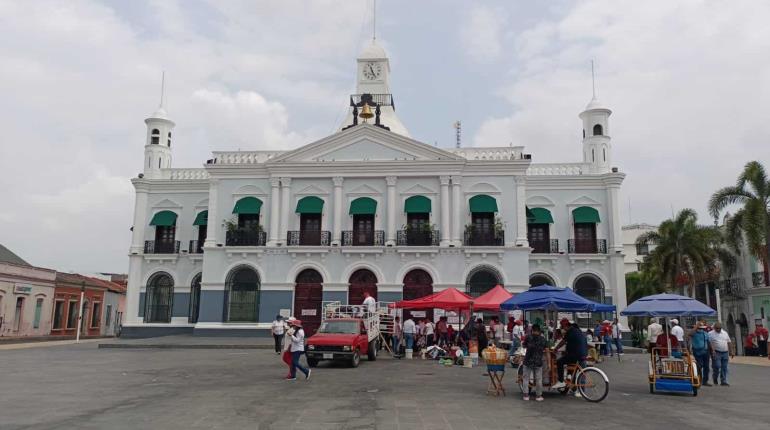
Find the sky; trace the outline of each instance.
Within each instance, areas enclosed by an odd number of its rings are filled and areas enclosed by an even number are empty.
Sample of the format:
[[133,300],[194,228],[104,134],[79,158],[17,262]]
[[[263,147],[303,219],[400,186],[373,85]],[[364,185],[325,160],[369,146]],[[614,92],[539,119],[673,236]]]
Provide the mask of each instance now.
[[[173,167],[200,167],[214,150],[292,149],[337,131],[349,96],[355,89],[355,58],[373,34],[371,0],[257,1],[236,0],[29,1],[0,0],[0,196],[0,242],[34,265],[65,271],[126,273],[134,199],[130,178],[141,172],[146,130],[143,120],[159,106],[161,73],[166,72],[166,110],[175,123]],[[524,146],[535,162],[581,162],[581,123],[578,116],[592,96],[590,62],[595,61],[598,98],[611,109],[612,164],[627,174],[622,190],[623,223],[658,223],[683,207],[695,208],[704,224],[712,222],[705,209],[709,196],[720,187],[732,184],[747,161],[760,160],[770,170],[770,4],[762,1],[533,1],[381,0],[377,3],[376,38],[389,54],[392,72],[391,86],[400,119],[415,139],[442,147],[454,146],[454,120],[463,121],[463,146]]]

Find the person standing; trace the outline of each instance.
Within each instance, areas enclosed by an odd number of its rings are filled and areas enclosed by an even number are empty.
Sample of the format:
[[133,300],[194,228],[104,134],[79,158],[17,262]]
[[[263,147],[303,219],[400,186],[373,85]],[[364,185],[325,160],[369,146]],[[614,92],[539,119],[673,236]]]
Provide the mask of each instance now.
[[608,320],[604,320],[602,324],[601,339],[605,343],[604,347],[604,355],[613,356],[612,343],[612,331],[611,322]]
[[744,344],[745,356],[758,356],[758,345],[756,339],[756,335],[753,333],[748,333],[745,339]]
[[369,292],[364,292],[364,299],[362,304],[364,305],[365,309],[368,313],[372,314],[376,313],[376,300],[371,296]]
[[530,375],[534,374],[535,384],[536,401],[543,401],[542,390],[543,355],[546,345],[545,338],[541,335],[540,328],[537,324],[532,327],[531,335],[526,337],[523,345],[526,349],[526,353],[523,362],[524,365],[522,379],[527,389],[522,400],[529,401],[529,391],[528,386],[530,379]]
[[663,329],[661,325],[658,322],[657,318],[652,318],[651,322],[648,326],[647,333],[648,350],[650,353],[655,346],[658,336],[662,333]]
[[722,386],[729,386],[728,379],[728,366],[729,358],[733,357],[732,349],[730,347],[730,338],[726,331],[722,330],[721,322],[715,322],[713,329],[708,335],[713,353],[712,359],[713,361],[713,384],[716,385],[718,375]]
[[438,346],[446,349],[449,343],[448,326],[448,320],[446,316],[442,316],[436,324],[436,330],[438,337]]
[[612,343],[616,346],[616,351],[619,355],[623,355],[622,335],[622,331],[623,327],[617,318],[614,318],[611,328],[611,333]]
[[276,354],[281,354],[281,350],[283,341],[285,334],[286,329],[286,325],[281,315],[276,315],[275,320],[271,323],[271,328],[274,339],[274,344]]
[[392,356],[395,358],[400,358],[400,341],[402,337],[403,328],[402,328],[400,319],[399,315],[394,318],[394,323],[392,335]]
[[290,350],[292,357],[292,362],[289,376],[286,380],[296,380],[296,372],[298,368],[304,374],[307,381],[310,377],[311,370],[302,366],[299,361],[305,351],[304,339],[305,335],[302,326],[302,321],[295,319],[290,323],[294,331],[290,336],[291,342]]
[[758,351],[757,352],[759,356],[768,356],[768,329],[764,328],[762,323],[760,321],[756,326],[754,334],[757,344]]
[[403,323],[403,335],[405,343],[405,348],[409,350],[413,350],[414,342],[414,338],[416,329],[416,325],[410,315]]
[[426,343],[428,347],[434,345],[435,339],[435,327],[432,321],[425,319],[424,332],[426,339]]
[[684,345],[685,338],[684,335],[684,330],[679,324],[678,319],[671,319],[671,334],[677,338],[678,343],[682,348]]
[[712,386],[709,382],[709,364],[711,353],[711,347],[708,335],[705,329],[705,324],[699,322],[696,326],[695,330],[690,337],[690,346],[698,367],[700,375],[701,383],[704,386]]

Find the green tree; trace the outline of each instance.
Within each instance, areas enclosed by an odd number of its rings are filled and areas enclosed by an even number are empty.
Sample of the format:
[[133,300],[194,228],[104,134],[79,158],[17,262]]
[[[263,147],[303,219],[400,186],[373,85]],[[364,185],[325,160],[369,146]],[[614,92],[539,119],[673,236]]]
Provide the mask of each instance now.
[[715,276],[722,269],[731,274],[735,266],[735,259],[724,247],[723,235],[717,227],[698,225],[696,212],[691,209],[683,209],[673,218],[662,222],[657,231],[648,232],[637,238],[637,244],[655,244],[655,248],[645,259],[645,265],[650,276],[671,291],[683,283],[689,285],[689,296],[694,297],[695,288],[699,281]]
[[709,212],[716,218],[729,206],[735,204],[741,206],[735,214],[726,218],[725,225],[725,232],[728,243],[739,253],[741,247],[745,242],[750,253],[764,264],[765,285],[770,285],[770,276],[768,276],[768,263],[770,259],[770,180],[762,164],[754,160],[746,164],[737,181],[735,186],[727,186],[714,193],[709,202]]

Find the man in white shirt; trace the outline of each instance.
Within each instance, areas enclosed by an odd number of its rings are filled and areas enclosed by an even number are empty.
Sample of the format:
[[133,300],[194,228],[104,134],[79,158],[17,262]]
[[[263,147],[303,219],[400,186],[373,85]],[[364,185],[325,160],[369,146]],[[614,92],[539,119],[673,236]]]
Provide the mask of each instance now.
[[648,350],[651,351],[655,347],[657,340],[658,336],[662,333],[663,330],[661,324],[659,324],[657,318],[652,318],[651,322],[648,326],[648,333],[647,337],[648,345]]
[[[612,342],[615,346],[616,350],[619,355],[623,355],[622,336],[622,331],[623,327],[616,317],[611,326],[611,334]],[[610,348],[610,353],[611,351],[611,345]]]
[[277,315],[271,326],[272,333],[274,337],[275,346],[275,350],[276,354],[280,354],[283,340],[285,333],[286,329],[286,325],[281,315]]
[[363,304],[365,307],[367,312],[371,314],[375,313],[376,311],[376,301],[368,292],[364,292],[364,297]]
[[432,321],[428,320],[427,319],[424,328],[424,332],[426,336],[427,347],[428,346],[432,346],[434,345],[435,335],[434,325]]
[[415,330],[416,332],[416,327],[415,323],[411,317],[409,317],[404,321],[403,326],[403,333],[405,344],[405,348],[409,350],[413,349]]
[[683,328],[679,325],[679,323],[678,319],[671,319],[671,323],[672,325],[671,330],[671,334],[675,336],[681,348],[683,347],[684,339],[684,332]]
[[718,377],[721,381],[721,386],[729,386],[728,379],[728,366],[729,360],[728,355],[731,359],[733,355],[730,345],[731,340],[726,331],[722,330],[721,323],[717,322],[713,325],[713,330],[707,335],[713,351],[712,361],[713,373],[713,384],[716,385]]

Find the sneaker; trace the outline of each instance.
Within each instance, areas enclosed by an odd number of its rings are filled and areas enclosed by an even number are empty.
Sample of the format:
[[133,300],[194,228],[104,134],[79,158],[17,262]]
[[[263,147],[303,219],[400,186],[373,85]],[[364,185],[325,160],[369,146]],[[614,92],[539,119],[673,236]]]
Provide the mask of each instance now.
[[544,399],[541,395],[539,398],[538,396],[535,400],[538,402],[540,402],[544,401]]
[[710,383],[706,382],[701,385],[708,387],[714,386]]
[[285,380],[288,381],[296,381],[296,377],[286,377]]
[[729,383],[725,382],[723,382],[719,385],[724,386],[728,386],[729,388]]
[[310,379],[310,377],[312,370],[310,369],[308,369],[308,373],[306,375],[305,379],[308,380]]
[[529,401],[530,399],[530,397],[528,396],[524,396],[523,399],[525,401]]
[[550,387],[552,388],[550,389],[558,389],[565,388],[566,386],[565,382],[558,382]]
[[583,397],[579,391],[575,391],[574,396],[578,398],[582,398]]

